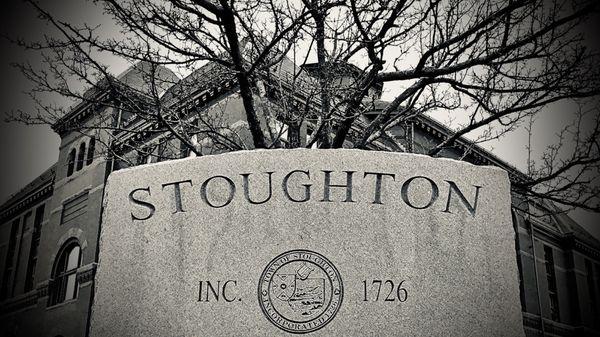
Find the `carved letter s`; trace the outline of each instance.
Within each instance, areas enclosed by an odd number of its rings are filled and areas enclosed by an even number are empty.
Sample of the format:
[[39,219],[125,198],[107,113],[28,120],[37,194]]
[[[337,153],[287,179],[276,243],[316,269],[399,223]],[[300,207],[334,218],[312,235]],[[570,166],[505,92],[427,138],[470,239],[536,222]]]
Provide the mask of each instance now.
[[143,206],[143,207],[148,209],[148,215],[144,217],[137,217],[132,211],[131,213],[132,221],[135,220],[143,221],[147,220],[151,217],[152,217],[155,212],[156,208],[155,207],[152,203],[146,201],[140,200],[135,198],[134,194],[139,191],[145,191],[149,194],[147,195],[150,196],[150,188],[148,187],[146,188],[140,188],[132,190],[129,195],[130,202],[136,205],[138,205]]

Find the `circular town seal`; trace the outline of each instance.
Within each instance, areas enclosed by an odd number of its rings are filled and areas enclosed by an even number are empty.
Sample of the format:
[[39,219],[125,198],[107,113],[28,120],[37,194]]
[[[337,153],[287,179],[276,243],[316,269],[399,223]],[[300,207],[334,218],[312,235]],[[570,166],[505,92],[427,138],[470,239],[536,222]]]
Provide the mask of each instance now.
[[340,307],[343,297],[343,286],[341,277],[335,266],[325,257],[315,252],[307,250],[293,250],[281,254],[272,260],[266,267],[261,275],[258,287],[259,304],[266,317],[277,327],[287,332],[301,334],[315,331],[325,326],[334,318]]

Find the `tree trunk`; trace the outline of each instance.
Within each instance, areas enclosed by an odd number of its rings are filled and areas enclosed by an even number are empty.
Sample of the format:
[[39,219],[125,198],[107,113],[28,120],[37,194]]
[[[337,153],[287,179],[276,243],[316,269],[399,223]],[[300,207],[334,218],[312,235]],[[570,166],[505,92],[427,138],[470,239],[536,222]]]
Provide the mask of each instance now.
[[228,6],[227,1],[221,1],[223,8],[223,12],[222,17],[224,30],[230,47],[230,52],[236,71],[236,75],[240,88],[240,93],[243,103],[249,128],[253,139],[254,148],[266,148],[265,140],[255,108],[249,76],[244,67],[244,63],[239,44],[234,15],[231,8]]

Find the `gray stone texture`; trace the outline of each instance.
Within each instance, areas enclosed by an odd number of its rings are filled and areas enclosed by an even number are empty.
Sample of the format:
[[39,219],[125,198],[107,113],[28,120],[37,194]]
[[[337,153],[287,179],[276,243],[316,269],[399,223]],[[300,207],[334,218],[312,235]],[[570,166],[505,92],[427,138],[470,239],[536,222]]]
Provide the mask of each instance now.
[[[492,167],[479,167],[463,162],[416,155],[353,150],[309,150],[301,149],[240,152],[160,163],[114,172],[109,178],[105,195],[94,303],[92,309],[91,336],[292,336],[269,321],[260,306],[257,292],[262,272],[276,256],[291,250],[311,250],[327,258],[338,270],[343,282],[343,299],[336,315],[329,323],[312,332],[311,336],[523,336],[513,229],[511,222],[509,181],[505,171]],[[199,281],[222,284],[231,279],[226,290],[227,302],[221,292],[218,302],[210,293],[207,301],[199,301]],[[348,171],[352,171],[352,202],[347,202],[347,188],[331,186],[329,202],[324,200],[325,171],[330,171],[331,185],[347,184]],[[299,172],[292,174],[287,182],[289,197],[298,200],[305,196],[306,185],[310,184],[310,200],[295,203],[287,197],[283,187],[284,176],[295,170],[310,171],[310,178]],[[251,204],[245,197],[243,174],[248,174],[250,200],[262,201],[268,197],[268,175],[272,171],[272,196],[265,204]],[[397,287],[391,294],[387,279],[401,285],[408,295],[404,303],[397,300]],[[186,179],[193,182],[180,184],[182,211],[178,212],[174,185],[162,185]],[[376,176],[365,172],[393,173],[395,177],[381,176],[380,203],[376,203]],[[206,200],[216,206],[224,204],[233,192],[231,203],[219,208],[210,207],[203,198],[202,187],[206,180]],[[375,301],[378,286],[372,280],[383,280],[379,300]],[[464,196],[464,202],[448,181],[455,183]],[[228,177],[235,186],[235,192],[223,177]],[[139,201],[151,203],[156,209],[152,214],[149,206]],[[408,186],[402,199],[402,185]],[[477,205],[473,205],[478,188]]]

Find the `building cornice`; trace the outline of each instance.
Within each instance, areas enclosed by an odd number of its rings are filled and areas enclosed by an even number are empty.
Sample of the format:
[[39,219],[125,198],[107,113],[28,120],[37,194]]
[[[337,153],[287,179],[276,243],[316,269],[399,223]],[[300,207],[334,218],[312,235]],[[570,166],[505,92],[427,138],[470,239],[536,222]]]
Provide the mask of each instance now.
[[97,112],[107,106],[106,105],[99,103],[107,100],[109,96],[109,91],[105,88],[94,88],[95,92],[91,94],[89,99],[84,100],[75,106],[66,114],[60,118],[52,125],[52,129],[61,136],[66,132],[74,128],[78,128],[82,123],[84,121]]
[[23,199],[17,203],[0,212],[0,223],[2,223],[6,220],[19,213],[23,210],[36,203],[52,195],[53,191],[53,181],[46,183],[46,185],[34,193],[27,196]]
[[[477,162],[477,164],[494,166],[502,168],[508,172],[511,182],[523,183],[528,181],[530,179],[515,167],[508,163],[476,144],[472,144],[469,140],[463,137],[460,137],[454,142],[453,146],[464,152],[470,151]],[[423,115],[419,115],[414,120],[415,125],[427,132],[443,140],[447,139],[450,135],[450,130],[431,118]]]
[[43,200],[49,198],[53,193],[56,169],[56,165],[55,164],[30,183],[17,192],[2,205],[0,207],[0,223],[4,223],[8,219],[18,214]]
[[[227,79],[203,90],[200,90],[192,94],[190,98],[186,99],[182,102],[177,102],[169,107],[172,111],[176,111],[184,115],[188,115],[194,110],[199,109],[203,109],[218,97],[236,90],[238,82],[233,79]],[[151,138],[159,130],[165,126],[158,121],[150,121],[144,120],[138,123],[134,121],[128,127],[130,131],[120,131],[125,134],[114,142],[113,146],[117,151],[134,147],[136,143],[143,142]]]
[[537,238],[547,242],[552,243],[564,249],[577,251],[594,259],[600,262],[600,247],[596,248],[591,246],[580,239],[573,233],[559,233],[541,222],[535,221],[531,221],[535,229],[536,237]]

